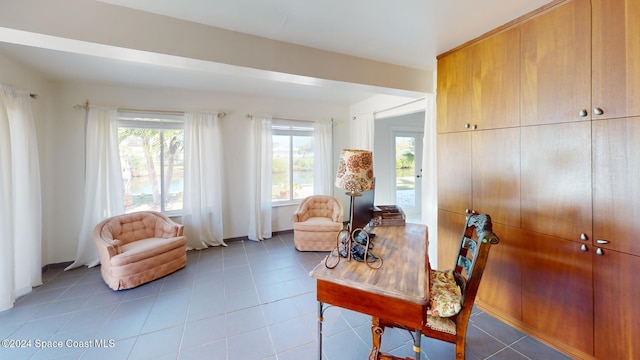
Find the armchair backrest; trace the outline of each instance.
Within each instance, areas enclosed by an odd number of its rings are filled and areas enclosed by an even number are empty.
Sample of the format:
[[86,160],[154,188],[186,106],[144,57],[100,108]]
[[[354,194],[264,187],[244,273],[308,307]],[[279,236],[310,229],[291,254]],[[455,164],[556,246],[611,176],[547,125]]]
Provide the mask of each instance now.
[[326,195],[312,195],[302,200],[296,212],[296,221],[304,221],[309,218],[314,217],[322,217],[329,218],[334,222],[343,222],[343,209],[341,203],[334,197]]
[[183,231],[183,225],[176,226],[168,217],[163,214],[152,211],[141,211],[135,213],[125,214],[112,217],[106,220],[100,231],[100,237],[104,239],[113,240],[119,240],[123,243],[127,243],[137,240],[156,237],[161,238],[167,238],[181,236]]

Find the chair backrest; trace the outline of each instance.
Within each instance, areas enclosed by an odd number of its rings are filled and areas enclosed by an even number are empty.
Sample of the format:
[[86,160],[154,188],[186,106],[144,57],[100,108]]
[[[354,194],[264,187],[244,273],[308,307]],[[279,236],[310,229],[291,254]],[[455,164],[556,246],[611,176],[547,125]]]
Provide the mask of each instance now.
[[473,305],[486,263],[491,246],[498,243],[499,239],[493,232],[491,219],[489,215],[472,213],[467,218],[454,268],[454,275],[458,284],[460,285],[463,297],[462,309],[470,309]]
[[335,222],[342,222],[343,212],[341,203],[334,197],[326,195],[312,195],[302,200],[300,204],[298,210],[299,211],[306,214],[305,218],[312,217],[324,217],[332,219]]

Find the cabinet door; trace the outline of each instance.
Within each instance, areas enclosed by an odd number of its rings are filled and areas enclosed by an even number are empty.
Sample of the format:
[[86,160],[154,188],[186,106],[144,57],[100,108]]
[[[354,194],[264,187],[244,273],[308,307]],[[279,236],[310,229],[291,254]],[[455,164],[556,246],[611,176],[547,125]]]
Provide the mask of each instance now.
[[464,124],[468,123],[471,118],[471,62],[468,49],[462,49],[439,59],[438,60],[437,93],[437,132],[439,133],[465,130]]
[[[630,118],[593,121],[593,171],[594,245],[640,256],[640,242],[636,239],[640,233],[640,174],[640,142],[638,138],[640,131],[640,117]],[[608,242],[605,244],[597,244],[604,241]]]
[[522,243],[522,315],[524,323],[543,333],[546,339],[560,346],[567,345],[587,354],[593,354],[593,315],[592,252],[580,250],[581,244],[527,231]]
[[493,222],[493,230],[500,240],[497,245],[492,245],[476,300],[480,306],[489,306],[492,311],[497,313],[501,316],[509,317],[515,321],[522,321],[521,275],[522,271],[521,260],[522,246],[521,242],[526,238],[520,229],[506,226]]
[[610,118],[640,115],[640,55],[640,5],[640,1],[634,0],[592,0],[593,10],[593,82],[592,88],[593,100],[593,107],[602,109],[603,115],[594,115],[593,118]]
[[520,84],[520,30],[516,27],[488,38],[472,46],[469,50],[471,52],[473,88],[471,100],[472,117],[469,121],[478,129],[487,129],[520,126],[519,96]]
[[[437,267],[435,264],[431,264],[433,268],[441,270],[453,269],[454,265],[466,222],[466,215],[458,214],[443,210],[438,210],[438,236],[437,240],[438,258]],[[434,239],[430,239],[430,241],[434,241]]]
[[438,144],[437,151],[438,207],[447,210],[461,214],[472,207],[471,180],[471,132],[459,132],[453,133],[439,134],[437,138]]
[[591,133],[591,122],[575,122],[574,123],[521,127],[522,140],[521,166],[521,204],[522,228],[570,240],[580,241],[581,232],[590,237],[592,228]]
[[480,213],[487,213],[492,216],[492,221],[512,226],[520,227],[520,128],[507,128],[472,132],[472,178],[473,210]]
[[[574,0],[565,2],[521,24],[522,57],[521,76],[522,81],[521,112],[521,125],[543,124],[574,121],[582,119],[589,119],[591,89],[591,60],[590,5],[588,0]],[[585,111],[587,115],[581,116],[581,110]]]
[[640,288],[637,284],[637,275],[640,271],[640,257],[630,255],[604,249],[603,255],[594,257],[594,330],[595,356],[599,359],[640,359],[640,353],[640,312],[637,308],[637,304],[640,297]]

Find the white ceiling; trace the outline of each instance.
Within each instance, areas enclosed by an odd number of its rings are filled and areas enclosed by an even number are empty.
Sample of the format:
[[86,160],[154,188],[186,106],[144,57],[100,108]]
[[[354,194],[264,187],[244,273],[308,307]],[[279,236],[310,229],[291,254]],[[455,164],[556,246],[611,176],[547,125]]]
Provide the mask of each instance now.
[[[319,1],[283,0],[99,0],[105,3],[118,5],[290,43],[426,70],[435,70],[436,56],[467,41],[545,4],[551,0],[325,0]],[[85,55],[75,53],[0,42],[0,51],[8,56],[27,63],[43,72],[51,79],[142,86],[176,87],[198,90],[224,91],[230,93],[322,99],[327,101],[354,102],[371,95],[365,88],[344,86],[336,87],[294,85],[284,82],[275,82],[217,72],[181,70]]]

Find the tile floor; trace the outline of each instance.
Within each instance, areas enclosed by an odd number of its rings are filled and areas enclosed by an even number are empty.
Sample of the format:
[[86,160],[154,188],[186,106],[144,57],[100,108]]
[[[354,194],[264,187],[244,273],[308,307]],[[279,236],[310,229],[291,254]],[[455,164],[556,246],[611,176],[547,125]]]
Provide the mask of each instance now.
[[[111,290],[102,282],[99,268],[80,268],[65,272],[60,269],[48,269],[43,276],[44,284],[17,301],[14,308],[0,313],[0,338],[21,341],[22,349],[0,347],[0,359],[161,359],[296,360],[317,359],[317,304],[315,298],[315,282],[307,273],[323,259],[324,253],[299,252],[294,249],[292,233],[284,233],[262,242],[234,240],[226,247],[216,247],[201,251],[188,251],[188,265],[178,272],[134,289],[116,292]],[[568,358],[500,322],[483,312],[475,311],[468,332],[467,359],[543,359],[547,360]],[[334,307],[325,311],[323,360],[366,359],[371,342],[369,316]],[[411,355],[411,339],[407,332],[391,329],[383,337],[384,350],[403,356]],[[453,359],[453,345],[422,338],[423,360]]]

